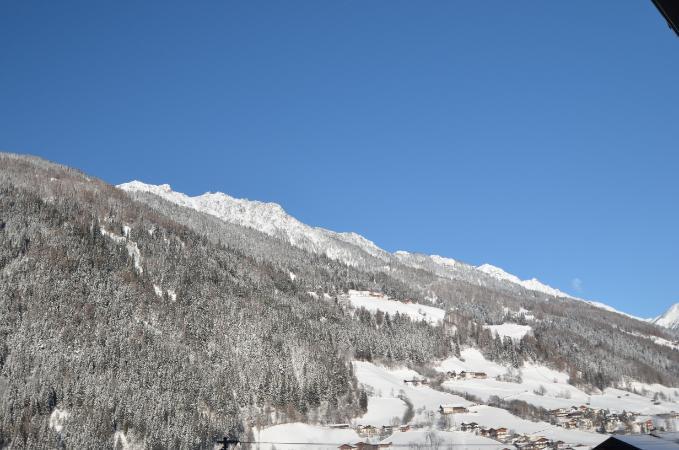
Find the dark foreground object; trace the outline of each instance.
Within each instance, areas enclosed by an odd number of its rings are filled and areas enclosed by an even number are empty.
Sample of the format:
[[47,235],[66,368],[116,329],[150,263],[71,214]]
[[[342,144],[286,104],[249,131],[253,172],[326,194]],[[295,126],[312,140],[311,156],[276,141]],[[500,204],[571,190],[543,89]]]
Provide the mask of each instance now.
[[679,1],[675,0],[652,0],[654,4],[659,11],[663,16],[667,22],[669,27],[679,36]]
[[612,436],[594,448],[594,450],[675,450],[679,449],[679,433],[660,433],[649,435],[628,435]]

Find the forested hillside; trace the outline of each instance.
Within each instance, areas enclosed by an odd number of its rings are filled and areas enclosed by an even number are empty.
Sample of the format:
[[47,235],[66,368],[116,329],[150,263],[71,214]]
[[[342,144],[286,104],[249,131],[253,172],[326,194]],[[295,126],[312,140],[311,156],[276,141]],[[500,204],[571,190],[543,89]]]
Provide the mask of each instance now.
[[[518,366],[525,360],[539,360],[573,373],[573,382],[603,387],[628,377],[675,386],[679,384],[679,351],[652,342],[646,336],[675,337],[660,328],[572,300],[536,298],[532,293],[511,286],[479,285],[401,264],[377,261],[356,267],[291,245],[279,239],[166,201],[150,194],[129,194],[78,171],[31,157],[0,154],[0,437],[0,447],[11,444],[12,448],[81,448],[112,447],[116,434],[151,448],[207,448],[227,431],[247,436],[252,427],[287,421],[340,422],[360,414],[365,405],[351,367],[351,359],[395,361],[420,366],[459,352],[465,346],[478,347],[491,359]],[[446,324],[438,325],[355,310],[339,300],[348,289],[372,290],[446,309]],[[493,337],[483,324],[501,323],[521,308],[535,316],[534,333],[518,341]]]

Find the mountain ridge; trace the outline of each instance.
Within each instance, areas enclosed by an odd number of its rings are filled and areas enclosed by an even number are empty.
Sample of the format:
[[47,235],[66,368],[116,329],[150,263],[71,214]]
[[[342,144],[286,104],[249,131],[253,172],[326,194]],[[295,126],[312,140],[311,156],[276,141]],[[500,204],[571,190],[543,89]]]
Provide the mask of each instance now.
[[679,330],[679,302],[672,305],[662,314],[652,319],[649,319],[650,322],[655,324],[666,328],[675,330]]
[[367,254],[387,264],[394,258],[406,265],[416,268],[436,266],[435,273],[448,278],[462,274],[473,279],[484,275],[503,282],[508,282],[530,291],[558,298],[564,298],[582,301],[601,309],[627,316],[636,320],[653,322],[663,326],[664,321],[645,319],[620,311],[615,308],[601,302],[582,299],[545,284],[535,278],[523,280],[499,267],[486,263],[476,266],[438,255],[429,255],[399,250],[391,253],[377,246],[374,242],[355,232],[338,232],[305,224],[286,212],[282,206],[274,202],[262,202],[257,200],[239,199],[221,192],[208,192],[193,197],[172,190],[169,184],[154,185],[135,180],[117,185],[117,187],[128,192],[147,192],[161,197],[171,202],[210,214],[222,220],[255,229],[271,236],[282,238],[295,246],[318,253],[322,253],[332,259],[336,259],[349,265],[358,265],[350,251],[337,245],[339,241],[355,246]]

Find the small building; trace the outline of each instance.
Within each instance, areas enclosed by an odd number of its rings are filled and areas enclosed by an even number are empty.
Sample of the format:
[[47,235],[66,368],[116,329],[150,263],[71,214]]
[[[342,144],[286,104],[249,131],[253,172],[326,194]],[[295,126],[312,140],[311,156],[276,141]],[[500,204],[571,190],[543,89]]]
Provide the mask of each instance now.
[[508,429],[505,427],[500,427],[496,429],[495,430],[495,437],[500,440],[501,440],[507,437],[508,433]]
[[402,432],[406,432],[410,431],[411,428],[409,424],[408,426],[407,424],[405,425],[401,425],[399,429]]
[[487,378],[487,374],[484,372],[473,372],[473,377],[477,379],[485,379]]
[[452,405],[441,405],[439,409],[440,413],[445,415],[450,414],[468,413],[469,411],[466,407],[462,406]]
[[339,450],[351,450],[356,449],[356,447],[352,445],[348,444],[343,444],[338,447]]

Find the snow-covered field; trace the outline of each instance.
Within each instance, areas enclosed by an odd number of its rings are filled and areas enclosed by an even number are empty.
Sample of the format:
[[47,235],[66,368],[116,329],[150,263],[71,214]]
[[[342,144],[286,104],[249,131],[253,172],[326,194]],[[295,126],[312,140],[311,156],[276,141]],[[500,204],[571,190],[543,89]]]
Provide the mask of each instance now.
[[[453,426],[462,422],[476,422],[480,425],[488,427],[505,427],[518,433],[536,433],[551,439],[572,443],[580,443],[586,445],[596,445],[605,439],[604,435],[580,431],[568,430],[551,425],[545,422],[533,422],[516,417],[505,410],[484,405],[475,405],[459,396],[435,390],[425,385],[413,386],[403,383],[403,379],[422,378],[418,373],[406,368],[398,368],[392,369],[366,362],[354,361],[354,372],[360,384],[371,388],[374,397],[385,399],[396,399],[401,391],[412,403],[416,414],[411,423],[416,425],[435,426],[440,417],[438,410],[440,405],[456,405],[468,407],[470,413],[456,414],[449,416],[454,421]],[[505,368],[484,360],[482,355],[475,350],[468,350],[462,353],[466,357],[464,362],[452,358],[442,362],[439,368],[447,370],[470,370],[485,371],[490,377],[507,372]],[[375,402],[369,404],[367,416],[374,420],[381,418],[385,421],[374,425],[388,425],[394,416],[385,406],[389,403]],[[377,411],[370,411],[373,406],[380,409]],[[358,418],[355,423],[363,423]],[[496,381],[490,379],[477,381]]]
[[393,315],[397,313],[407,315],[413,320],[418,321],[423,320],[433,324],[443,321],[446,312],[443,309],[415,303],[406,303],[390,299],[386,295],[374,293],[367,291],[360,291],[350,290],[346,297],[353,307],[358,308],[362,307],[372,312],[380,311]]
[[506,445],[494,440],[469,433],[457,431],[425,431],[416,430],[407,432],[398,432],[381,442],[390,442],[395,446],[403,446],[431,444],[430,448],[434,448],[437,443],[441,449],[446,449],[449,444],[455,444],[455,448],[463,448],[469,450],[497,450],[508,447]]
[[[450,404],[464,406],[472,406],[470,402],[459,396],[441,392],[424,385],[414,386],[410,384],[405,384],[404,380],[424,378],[415,371],[405,368],[399,368],[391,369],[371,363],[362,361],[354,361],[354,373],[360,383],[372,389],[373,397],[385,399],[395,399],[401,401],[398,397],[402,392],[412,403],[416,414],[414,422],[428,420],[427,411],[437,411],[441,404]],[[393,411],[387,408],[376,411],[370,411],[370,402],[367,415],[374,419],[380,418],[382,421],[374,425],[388,425],[395,415]],[[357,419],[356,422],[362,424],[361,419]],[[374,403],[379,407],[384,404]]]
[[[449,392],[442,392],[422,384],[415,386],[403,380],[421,379],[425,378],[415,371],[404,367],[391,368],[363,361],[353,361],[354,372],[360,384],[369,392],[368,412],[352,421],[352,426],[372,425],[378,428],[396,423],[402,420],[408,408],[404,399],[412,403],[414,415],[408,423],[414,427],[406,432],[397,431],[381,441],[399,445],[427,445],[433,439],[443,448],[452,443],[458,448],[475,449],[500,449],[507,446],[494,440],[455,430],[463,422],[475,422],[486,428],[506,427],[512,432],[542,436],[552,440],[560,440],[575,445],[594,446],[606,439],[607,435],[578,430],[570,430],[543,422],[534,422],[516,417],[506,410],[481,404],[477,405]],[[620,412],[624,410],[650,415],[679,410],[679,391],[662,386],[631,382],[626,388],[646,393],[642,396],[625,390],[609,388],[597,395],[590,395],[569,384],[567,374],[536,364],[525,364],[520,370],[521,382],[504,382],[494,378],[507,374],[508,368],[488,360],[476,349],[464,349],[460,358],[449,358],[440,362],[435,368],[439,371],[481,371],[489,375],[487,379],[450,380],[443,383],[443,388],[475,395],[485,402],[492,394],[507,399],[518,399],[550,409],[582,405],[589,401],[592,408],[603,408]],[[328,450],[343,444],[370,440],[360,436],[352,429],[341,429],[298,423],[272,426],[255,433],[256,440],[262,442],[261,449],[294,449],[296,442],[310,442],[318,445],[305,445],[305,448]],[[465,406],[470,411],[447,416],[451,431],[436,430],[442,417],[438,410],[440,405]],[[655,391],[669,398],[654,406],[651,397]]]
[[[342,443],[354,443],[362,440],[353,429],[337,429],[301,423],[288,423],[274,426],[262,429],[261,431],[255,430],[254,435],[256,440],[261,443],[258,448],[261,450],[270,450],[274,448],[278,450],[296,450],[300,448],[300,443],[304,443],[303,448],[311,450],[336,450]],[[314,443],[317,445],[309,445],[305,443]]]
[[[649,396],[638,395],[624,390],[609,388],[598,394],[589,394],[568,383],[568,375],[540,365],[527,363],[516,372],[521,374],[522,383],[498,381],[494,378],[507,372],[507,368],[485,359],[479,351],[474,349],[466,349],[460,353],[463,361],[457,358],[449,358],[441,362],[435,369],[443,372],[455,370],[482,371],[488,374],[488,379],[447,380],[442,386],[452,391],[469,393],[485,401],[493,395],[509,400],[516,399],[525,401],[530,404],[548,409],[583,405],[589,402],[591,408],[608,409],[614,412],[630,411],[642,414],[659,414],[671,411],[679,411],[679,393],[677,389],[672,389],[659,385],[648,385],[634,382],[629,388],[636,388],[640,393],[644,388],[651,393],[662,392],[668,397],[668,401],[662,401],[660,405],[655,405]],[[544,387],[544,395],[539,395],[534,391],[542,391]]]
[[509,337],[513,340],[519,341],[527,334],[532,332],[532,328],[527,325],[522,325],[514,323],[507,322],[499,325],[484,325],[484,328],[489,329],[493,335],[498,335],[501,337]]

